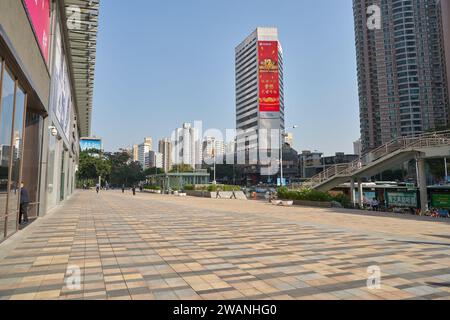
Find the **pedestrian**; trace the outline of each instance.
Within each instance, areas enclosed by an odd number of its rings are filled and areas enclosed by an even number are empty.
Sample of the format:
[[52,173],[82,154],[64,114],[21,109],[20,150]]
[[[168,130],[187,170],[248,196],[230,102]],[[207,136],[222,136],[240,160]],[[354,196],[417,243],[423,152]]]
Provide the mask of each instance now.
[[123,183],[122,188],[122,193],[126,192],[125,191],[125,186]]
[[96,185],[96,189],[97,195],[99,193],[100,189],[100,185],[98,184]]
[[132,191],[134,197],[136,194],[136,188],[133,184]]
[[220,188],[217,188],[216,193],[216,199],[217,199],[221,198],[220,192]]
[[28,213],[29,199],[29,195],[27,190],[24,186],[24,185],[23,181],[21,184],[20,201],[20,207],[19,224],[24,224],[28,223]]
[[232,190],[232,194],[230,198],[230,199],[234,199],[232,198],[237,199],[235,192],[235,191],[234,187]]
[[373,212],[374,211],[379,211],[379,203],[377,199],[375,198],[373,198],[372,205]]
[[141,194],[143,191],[143,187],[141,184],[139,187]]

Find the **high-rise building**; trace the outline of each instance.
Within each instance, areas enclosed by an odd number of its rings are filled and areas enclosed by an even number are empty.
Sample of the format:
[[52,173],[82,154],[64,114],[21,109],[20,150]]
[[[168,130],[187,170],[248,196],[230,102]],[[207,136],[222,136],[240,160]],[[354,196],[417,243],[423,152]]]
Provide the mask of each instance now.
[[139,160],[139,145],[135,144],[134,146],[133,144],[132,151],[132,158],[133,162],[138,162]]
[[215,156],[217,163],[222,163],[225,152],[225,145],[223,141],[224,140],[217,139],[214,137],[205,137],[203,141],[203,158],[206,163],[211,163]]
[[286,133],[286,135],[284,137],[284,143],[290,145],[288,146],[293,147],[294,139],[293,133]]
[[189,123],[184,123],[182,127],[176,129],[172,138],[174,150],[173,151],[173,163],[177,165],[185,164],[190,166],[195,169],[201,166],[202,162],[201,141],[199,138],[199,134],[198,130]]
[[235,48],[236,112],[237,146],[237,153],[249,155],[248,164],[259,164],[260,157],[255,157],[260,149],[270,149],[273,144],[279,146],[279,137],[275,142],[268,139],[267,144],[263,144],[259,137],[260,130],[266,129],[269,136],[272,129],[278,130],[284,128],[284,107],[283,84],[283,57],[282,48],[278,38],[278,28],[259,27]]
[[[399,0],[353,0],[355,27],[360,113],[360,126],[363,151],[371,150],[397,137],[416,134],[448,124],[449,104],[445,79],[445,71],[440,42],[440,22],[436,0],[413,0],[409,1]],[[369,14],[375,4],[381,11],[380,27],[369,23],[373,17]]]
[[158,144],[158,150],[162,155],[162,168],[163,168],[165,172],[169,172],[172,168],[172,144],[169,138],[165,138],[161,140],[160,140]]
[[158,152],[153,151],[149,151],[148,156],[148,168],[155,168],[162,169],[163,167],[163,154]]
[[144,170],[149,168],[150,167],[149,160],[149,153],[152,149],[152,138],[145,138],[143,143],[139,145],[138,146],[138,160]]
[[441,40],[441,45],[443,57],[444,61],[445,59],[446,70],[447,92],[447,96],[450,97],[450,0],[437,0],[439,14],[440,18]]
[[360,156],[362,155],[362,146],[361,139],[359,139],[353,143],[354,154]]

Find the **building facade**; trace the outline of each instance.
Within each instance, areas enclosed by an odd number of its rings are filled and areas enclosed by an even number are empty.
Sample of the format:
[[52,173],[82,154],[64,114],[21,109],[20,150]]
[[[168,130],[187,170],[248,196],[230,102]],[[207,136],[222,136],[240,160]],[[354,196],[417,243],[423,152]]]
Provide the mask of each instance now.
[[158,152],[153,151],[149,151],[148,156],[148,168],[155,168],[162,169],[163,167],[163,154]]
[[201,140],[199,136],[199,131],[197,128],[193,127],[191,123],[184,123],[182,127],[175,130],[172,136],[173,150],[172,154],[173,158],[172,160],[175,165],[189,165],[195,169],[201,167],[202,163],[202,151],[201,147],[202,145]]
[[139,160],[139,145],[135,144],[134,146],[133,144],[132,151],[132,161],[134,162],[138,162]]
[[222,164],[224,161],[225,149],[225,145],[223,140],[217,139],[214,137],[209,136],[204,138],[203,143],[203,159],[206,164],[212,164],[214,161],[214,157],[216,162]]
[[152,139],[153,138],[147,137],[142,144],[138,145],[138,161],[144,170],[150,168],[150,162],[149,153],[152,149],[153,146]]
[[172,168],[172,143],[169,138],[165,138],[161,140],[160,140],[158,144],[158,150],[162,155],[162,167],[166,173],[170,171]]
[[447,96],[450,97],[450,1],[446,0],[437,0],[438,9],[440,20],[441,42],[441,47],[443,58],[445,61],[446,76],[447,86]]
[[[75,180],[79,156],[79,136],[90,136],[92,102],[99,6],[99,1],[69,0],[1,0],[0,5],[0,136],[1,156],[0,179],[0,241],[16,232],[19,228],[19,208],[21,183],[28,192],[30,202],[28,214],[31,220],[44,215],[72,194],[75,187]],[[74,8],[80,9],[73,15]]]
[[[363,151],[371,150],[398,137],[422,133],[429,130],[447,126],[449,122],[449,104],[444,64],[441,48],[441,39],[439,11],[436,0],[413,0],[409,1],[397,0],[353,0],[355,28],[358,81],[360,108],[360,122],[362,146]],[[369,24],[371,5],[376,5],[380,10],[380,28]]]
[[[249,166],[255,173],[265,175],[267,164],[262,163],[260,150],[266,155],[279,159],[281,129],[284,129],[284,104],[283,81],[283,54],[281,45],[279,41],[277,28],[265,28],[259,27],[235,48],[236,113],[237,144],[236,149],[239,159],[245,159],[245,164]],[[277,149],[277,154],[268,154],[266,150]],[[278,130],[278,136],[271,137],[272,130]],[[266,175],[271,175],[268,171]]]

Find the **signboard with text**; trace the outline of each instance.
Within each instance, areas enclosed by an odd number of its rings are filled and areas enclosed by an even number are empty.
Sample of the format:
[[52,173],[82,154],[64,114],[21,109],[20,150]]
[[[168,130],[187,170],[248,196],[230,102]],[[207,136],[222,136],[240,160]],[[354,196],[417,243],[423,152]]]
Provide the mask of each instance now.
[[49,54],[50,25],[50,0],[23,0],[29,16],[31,24],[33,28],[37,38],[39,45],[41,51],[44,57],[46,62],[48,62]]
[[418,207],[418,202],[417,193],[415,192],[388,192],[387,195],[387,201],[389,206],[408,207],[414,207],[414,208]]
[[259,83],[259,110],[261,113],[270,112],[280,112],[280,87],[279,70],[278,41],[258,41],[258,61]]
[[442,194],[432,194],[431,197],[431,203],[432,207],[437,208],[445,209],[449,209],[450,207],[450,194],[446,193]]

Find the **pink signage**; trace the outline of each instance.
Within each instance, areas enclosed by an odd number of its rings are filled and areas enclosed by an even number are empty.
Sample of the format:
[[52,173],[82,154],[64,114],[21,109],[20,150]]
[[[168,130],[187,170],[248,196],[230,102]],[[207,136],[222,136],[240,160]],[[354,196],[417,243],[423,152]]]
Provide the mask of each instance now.
[[34,30],[42,53],[47,63],[48,62],[49,54],[49,45],[50,23],[50,0],[23,0],[26,7]]

